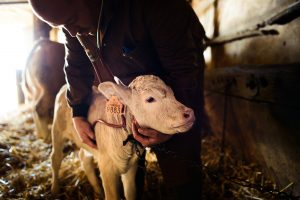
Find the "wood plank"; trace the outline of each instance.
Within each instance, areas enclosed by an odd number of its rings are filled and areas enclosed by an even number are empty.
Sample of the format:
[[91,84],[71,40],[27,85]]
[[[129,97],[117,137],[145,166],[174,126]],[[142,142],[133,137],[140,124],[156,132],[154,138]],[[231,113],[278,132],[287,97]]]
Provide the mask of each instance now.
[[[286,65],[241,66],[226,68],[219,68],[205,72],[205,109],[209,119],[210,125],[214,134],[222,135],[224,122],[225,124],[225,142],[234,146],[236,151],[242,154],[247,161],[259,163],[264,167],[266,173],[272,176],[278,184],[283,186],[295,181],[295,189],[300,195],[300,176],[299,172],[300,166],[300,104],[300,64],[288,64]],[[227,110],[224,117],[224,112],[226,106]]]

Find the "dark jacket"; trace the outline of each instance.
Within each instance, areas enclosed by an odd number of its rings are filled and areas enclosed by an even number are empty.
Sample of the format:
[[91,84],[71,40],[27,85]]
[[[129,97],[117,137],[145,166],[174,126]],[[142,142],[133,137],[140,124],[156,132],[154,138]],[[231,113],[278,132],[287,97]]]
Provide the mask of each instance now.
[[[199,118],[203,108],[203,70],[204,66],[203,47],[204,30],[197,17],[190,5],[184,0],[104,0],[102,22],[100,28],[104,36],[101,42],[100,50],[104,61],[109,67],[113,74],[118,77],[126,84],[130,83],[136,76],[147,74],[159,75],[174,91],[175,95],[179,101],[197,111],[195,116]],[[65,32],[67,40],[66,47],[67,52],[65,70],[68,86],[68,91],[67,95],[69,104],[72,108],[73,112],[73,116],[86,116],[89,102],[88,102],[94,78],[93,69],[89,60],[77,39]]]
[[[164,179],[169,188],[188,183],[194,187],[187,186],[189,192],[183,192],[189,194],[196,198],[201,197],[201,166],[200,158],[201,150],[201,124],[203,108],[203,72],[204,68],[203,47],[204,30],[192,8],[185,0],[104,0],[102,21],[100,29],[104,34],[100,50],[104,63],[109,67],[113,74],[118,77],[126,84],[130,83],[136,76],[147,74],[155,74],[162,78],[173,90],[178,100],[195,111],[196,123],[189,133],[175,135],[167,142],[163,144],[165,149],[177,155],[176,157],[158,149],[155,150]],[[68,86],[67,99],[73,111],[73,116],[86,116],[88,108],[92,85],[94,81],[93,67],[77,39],[66,33],[67,40],[66,47],[66,61],[65,70]]]

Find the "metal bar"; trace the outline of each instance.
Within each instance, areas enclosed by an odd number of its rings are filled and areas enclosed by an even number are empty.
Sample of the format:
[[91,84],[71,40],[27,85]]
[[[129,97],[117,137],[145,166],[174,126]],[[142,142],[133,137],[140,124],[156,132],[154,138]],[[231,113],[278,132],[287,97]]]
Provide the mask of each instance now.
[[27,1],[9,1],[1,2],[0,0],[0,5],[6,5],[21,4],[26,4],[29,2]]
[[220,36],[212,39],[208,39],[205,43],[206,46],[216,46],[221,45],[232,42],[248,38],[260,36],[274,35],[278,35],[279,34],[277,30],[273,29],[269,29],[271,30],[248,30],[240,32],[239,32],[229,35]]

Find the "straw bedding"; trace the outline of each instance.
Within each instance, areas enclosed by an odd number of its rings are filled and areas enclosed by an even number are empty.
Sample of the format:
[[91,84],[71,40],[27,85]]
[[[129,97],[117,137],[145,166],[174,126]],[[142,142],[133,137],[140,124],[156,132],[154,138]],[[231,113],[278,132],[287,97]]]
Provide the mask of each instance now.
[[[87,180],[81,167],[77,154],[77,149],[70,143],[66,144],[63,152],[67,155],[63,161],[61,169],[60,179],[61,183],[61,192],[58,196],[53,196],[50,191],[51,185],[51,166],[49,156],[51,152],[51,144],[47,144],[35,137],[35,128],[31,116],[26,108],[22,108],[17,112],[10,115],[0,121],[0,199],[73,199],[94,199],[93,191]],[[220,145],[220,139],[215,136],[208,136],[203,139],[202,158],[204,168],[203,179],[203,194],[205,199],[272,199],[273,195],[261,193],[257,190],[237,185],[216,173],[219,169]],[[223,170],[224,174],[228,174],[255,183],[259,183],[266,186],[276,188],[276,185],[271,181],[267,179],[256,164],[243,162],[228,145],[225,150],[225,157]],[[163,199],[163,181],[155,155],[149,151],[146,156],[147,161],[144,191],[144,200],[156,199]]]

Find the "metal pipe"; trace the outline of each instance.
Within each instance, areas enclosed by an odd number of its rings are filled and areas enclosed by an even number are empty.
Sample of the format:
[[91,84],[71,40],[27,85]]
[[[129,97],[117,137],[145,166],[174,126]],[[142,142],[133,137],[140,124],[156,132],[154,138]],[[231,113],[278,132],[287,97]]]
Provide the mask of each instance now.
[[300,0],[296,1],[296,2],[291,4],[275,14],[264,21],[255,25],[255,27],[252,27],[247,29],[243,31],[228,35],[221,36],[217,36],[211,39],[207,38],[206,37],[205,43],[206,47],[209,46],[213,46],[224,45],[224,44],[240,40],[247,38],[260,36],[273,35],[277,35],[280,33],[275,29],[263,29],[263,28],[272,26],[273,25],[284,25],[299,17],[300,17]]

